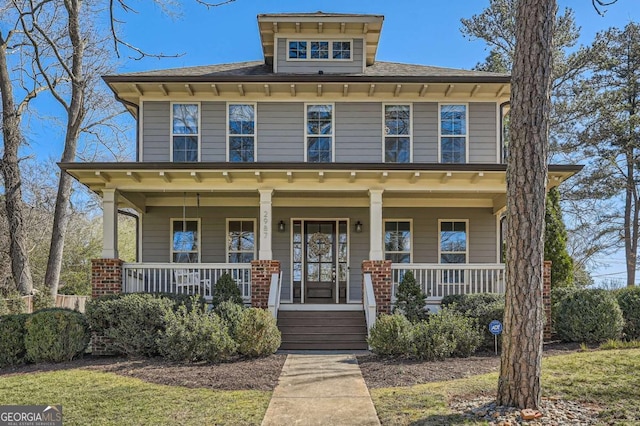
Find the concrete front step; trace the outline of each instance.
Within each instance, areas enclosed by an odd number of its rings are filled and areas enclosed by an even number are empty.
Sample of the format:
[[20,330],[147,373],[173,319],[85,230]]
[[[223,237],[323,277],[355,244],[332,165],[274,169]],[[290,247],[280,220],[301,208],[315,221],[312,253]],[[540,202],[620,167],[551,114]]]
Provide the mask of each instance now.
[[282,334],[282,344],[280,349],[288,350],[367,350],[366,340],[367,332],[365,317],[363,311],[281,311],[278,315],[278,326]]
[[319,350],[317,351],[326,350],[367,350],[368,346],[366,342],[318,342],[301,341],[297,342],[283,342],[279,350]]

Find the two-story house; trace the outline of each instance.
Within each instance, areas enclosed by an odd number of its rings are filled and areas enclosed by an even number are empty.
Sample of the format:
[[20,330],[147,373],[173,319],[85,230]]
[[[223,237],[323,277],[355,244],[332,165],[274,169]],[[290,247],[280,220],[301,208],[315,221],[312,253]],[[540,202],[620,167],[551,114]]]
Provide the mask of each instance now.
[[[428,303],[436,305],[447,293],[504,292],[504,266],[501,262],[501,217],[506,205],[506,167],[503,160],[503,118],[509,109],[510,75],[377,61],[376,53],[383,23],[382,15],[308,13],[304,14],[266,14],[257,16],[264,58],[259,61],[109,75],[104,80],[137,121],[137,161],[128,163],[65,163],[60,167],[102,197],[104,210],[104,258],[94,264],[94,294],[112,291],[197,292],[209,298],[218,275],[229,271],[240,286],[247,303],[270,308],[281,318],[286,311],[356,312],[371,324],[377,311],[387,313],[403,271],[412,270],[429,295]],[[121,265],[117,260],[117,212],[120,207],[130,207],[138,213],[139,263]],[[580,169],[573,165],[553,165],[549,167],[549,186],[557,185]],[[284,347],[314,347],[292,331]],[[360,347],[349,342],[329,347]],[[110,288],[107,284],[115,267],[115,280]]]

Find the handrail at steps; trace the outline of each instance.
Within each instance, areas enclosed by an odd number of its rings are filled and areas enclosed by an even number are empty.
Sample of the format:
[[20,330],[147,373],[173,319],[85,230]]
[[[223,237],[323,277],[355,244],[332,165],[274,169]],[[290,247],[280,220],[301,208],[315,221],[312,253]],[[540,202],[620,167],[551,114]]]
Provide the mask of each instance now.
[[364,283],[364,287],[363,302],[367,326],[368,335],[376,320],[376,313],[377,309],[371,276],[371,274],[365,273],[363,277]]
[[276,320],[277,318],[280,301],[280,297],[282,278],[282,272],[272,274],[269,294],[268,303],[268,308],[271,313]]

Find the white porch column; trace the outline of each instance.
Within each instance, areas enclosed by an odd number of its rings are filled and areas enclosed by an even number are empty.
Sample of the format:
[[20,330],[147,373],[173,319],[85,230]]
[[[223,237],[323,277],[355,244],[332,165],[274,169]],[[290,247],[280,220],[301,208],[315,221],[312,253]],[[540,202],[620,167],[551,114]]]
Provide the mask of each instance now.
[[259,230],[259,251],[258,256],[259,260],[272,260],[272,197],[273,189],[259,189],[260,197],[260,207]]
[[383,245],[383,224],[382,199],[383,189],[373,189],[369,190],[370,204],[370,249],[369,260],[384,260]]
[[106,188],[102,190],[103,224],[103,246],[102,257],[108,259],[118,259],[118,228],[117,224],[118,206],[118,194],[117,190],[110,188]]

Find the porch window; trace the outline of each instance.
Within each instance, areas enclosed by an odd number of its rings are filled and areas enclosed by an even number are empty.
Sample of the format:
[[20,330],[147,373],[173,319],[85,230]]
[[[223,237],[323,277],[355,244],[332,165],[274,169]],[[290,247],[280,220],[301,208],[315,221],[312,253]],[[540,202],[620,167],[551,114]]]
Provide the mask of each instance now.
[[228,161],[233,162],[255,162],[255,104],[228,104]]
[[390,163],[407,163],[411,161],[411,105],[384,105],[384,161]]
[[447,104],[445,105],[440,105],[440,143],[441,163],[466,163],[467,139],[467,105],[453,105]]
[[409,220],[386,220],[384,223],[385,235],[384,233],[385,253],[385,260],[390,260],[394,263],[411,263],[412,231],[411,233],[412,222]]
[[195,103],[172,103],[172,162],[196,162],[199,158],[199,131],[200,127],[199,123],[200,119],[199,108],[199,104]]
[[439,220],[440,230],[439,241],[440,249],[440,263],[444,264],[457,263],[467,263],[468,255],[468,238],[467,233],[468,225],[468,221]]
[[171,250],[171,261],[175,263],[196,263],[200,262],[200,248],[199,219],[171,219],[171,233],[172,237]]
[[306,140],[307,144],[306,151],[306,161],[312,163],[328,163],[333,161],[333,104],[324,104],[320,105],[306,105]]
[[227,222],[227,258],[229,263],[248,263],[256,258],[256,242],[255,237],[256,221],[253,219],[229,219]]

